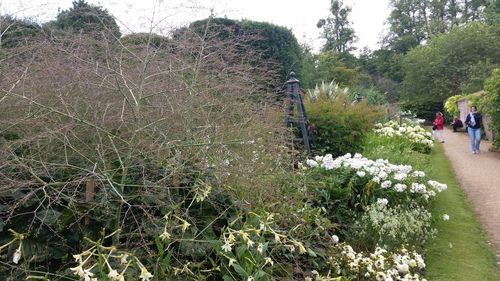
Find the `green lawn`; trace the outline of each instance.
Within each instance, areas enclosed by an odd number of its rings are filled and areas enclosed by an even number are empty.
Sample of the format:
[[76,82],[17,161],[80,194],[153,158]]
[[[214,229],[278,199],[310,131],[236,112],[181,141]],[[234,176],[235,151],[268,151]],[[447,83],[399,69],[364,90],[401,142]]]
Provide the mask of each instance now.
[[[433,179],[448,184],[448,190],[438,195],[436,202],[433,206],[432,211],[436,218],[433,226],[439,230],[436,238],[428,242],[426,249],[427,277],[429,281],[496,281],[500,280],[500,270],[496,263],[496,259],[491,247],[487,244],[485,236],[469,202],[460,188],[456,180],[450,163],[445,155],[441,145],[437,145],[431,155],[431,169],[426,169],[429,176]],[[443,221],[441,218],[443,214],[447,214],[451,217],[449,221]]]

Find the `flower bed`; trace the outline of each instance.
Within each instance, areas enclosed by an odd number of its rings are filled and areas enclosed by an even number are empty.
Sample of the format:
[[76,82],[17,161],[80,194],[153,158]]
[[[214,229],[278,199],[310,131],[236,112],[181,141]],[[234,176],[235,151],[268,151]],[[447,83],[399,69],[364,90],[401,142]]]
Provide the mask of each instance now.
[[433,146],[432,136],[430,132],[427,131],[419,125],[412,125],[407,123],[403,123],[400,127],[397,121],[391,121],[383,124],[382,123],[378,123],[375,125],[376,129],[374,129],[375,133],[381,136],[388,138],[396,138],[402,142],[408,142],[412,149],[424,153],[430,153]]

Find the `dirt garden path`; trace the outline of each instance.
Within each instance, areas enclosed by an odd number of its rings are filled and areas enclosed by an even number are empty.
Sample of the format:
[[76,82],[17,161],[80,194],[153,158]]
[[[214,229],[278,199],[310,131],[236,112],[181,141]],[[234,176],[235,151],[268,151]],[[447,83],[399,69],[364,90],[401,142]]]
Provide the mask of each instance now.
[[500,256],[500,153],[488,152],[491,142],[482,141],[480,147],[481,152],[478,154],[472,154],[470,146],[470,142],[467,134],[463,132],[453,133],[450,129],[445,129],[445,138],[444,149],[446,154],[451,162],[458,180],[465,193],[471,202],[495,249],[498,257]]

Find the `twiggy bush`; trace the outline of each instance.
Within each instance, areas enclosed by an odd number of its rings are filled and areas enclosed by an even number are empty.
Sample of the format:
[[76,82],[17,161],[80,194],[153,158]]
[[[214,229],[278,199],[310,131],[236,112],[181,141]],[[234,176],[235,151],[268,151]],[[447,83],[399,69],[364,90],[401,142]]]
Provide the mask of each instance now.
[[[260,87],[275,76],[273,70],[245,45],[245,38],[233,38],[221,42],[208,32],[201,36],[185,31],[181,36],[156,44],[130,45],[115,38],[111,41],[100,41],[80,35],[59,34],[28,46],[30,52],[18,53],[19,49],[11,51],[2,62],[0,86],[0,221],[1,245],[8,243],[10,236],[4,235],[9,227],[24,234],[21,262],[17,266],[7,263],[0,265],[0,276],[17,280],[45,271],[55,273],[51,278],[75,275],[67,269],[78,265],[70,256],[93,247],[117,247],[136,256],[141,270],[146,267],[157,276],[173,276],[177,267],[187,266],[194,280],[209,273],[214,268],[210,262],[217,254],[209,242],[217,240],[230,218],[238,216],[248,208],[277,198],[274,179],[265,175],[280,174],[289,163],[276,110]],[[103,231],[113,234],[94,245],[88,241],[101,240]],[[176,219],[166,226],[164,217],[167,213]],[[171,234],[174,240],[159,239],[165,233]],[[181,231],[178,224],[191,226]],[[90,256],[101,260],[104,255]]]

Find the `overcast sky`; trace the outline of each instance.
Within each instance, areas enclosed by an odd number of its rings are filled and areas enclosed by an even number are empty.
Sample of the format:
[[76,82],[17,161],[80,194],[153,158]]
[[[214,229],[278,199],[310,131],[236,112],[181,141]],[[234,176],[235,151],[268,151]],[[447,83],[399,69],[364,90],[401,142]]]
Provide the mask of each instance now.
[[[161,21],[160,26],[178,27],[187,24],[191,21],[206,18],[212,11],[217,16],[226,16],[233,19],[247,19],[270,22],[292,29],[298,40],[312,46],[317,50],[321,46],[320,31],[316,26],[319,19],[328,17],[330,0],[135,0],[87,0],[87,2],[102,6],[116,17],[125,33],[149,30],[151,19],[155,22]],[[388,0],[345,0],[346,4],[352,7],[352,12],[350,18],[359,39],[356,45],[359,49],[367,46],[372,49],[378,48],[377,44],[384,29],[384,22],[389,15]],[[42,22],[54,19],[60,9],[69,9],[73,0],[0,0],[0,13],[12,14],[18,17],[32,17]]]

